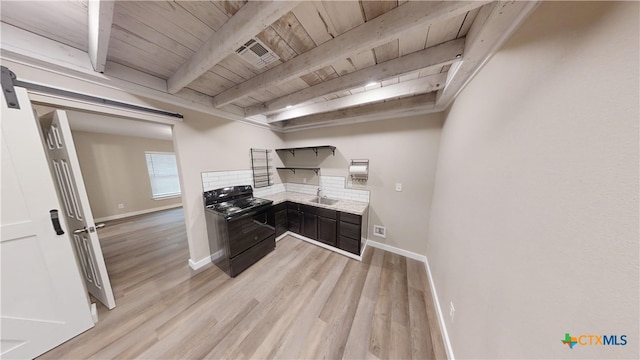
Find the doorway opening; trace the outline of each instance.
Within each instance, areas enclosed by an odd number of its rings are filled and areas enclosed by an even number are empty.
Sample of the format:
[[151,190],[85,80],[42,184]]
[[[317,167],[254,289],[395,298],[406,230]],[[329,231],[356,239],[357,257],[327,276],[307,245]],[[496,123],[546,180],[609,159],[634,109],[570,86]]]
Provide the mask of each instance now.
[[[156,273],[164,271],[173,263],[187,265],[188,249],[174,149],[171,125],[72,109],[63,111],[47,105],[33,105],[40,118],[44,148],[48,150],[53,178],[59,180],[57,188],[61,204],[68,203],[71,210],[78,202],[77,216],[65,209],[68,230],[80,271],[85,279],[85,286],[94,303],[99,302],[97,314],[101,316],[114,307],[119,299],[141,286]],[[64,155],[75,159],[59,160],[57,173],[52,154],[56,147],[57,136],[63,137],[69,151]],[[53,118],[64,116],[68,124],[66,135],[58,122],[56,130],[52,125]],[[157,191],[166,187],[169,178],[177,182],[170,193],[161,194]],[[149,153],[167,155],[149,166]],[[74,161],[79,168],[65,176],[65,165],[72,170]],[[173,155],[173,170],[165,160]],[[85,222],[72,222],[82,217]],[[86,198],[85,205],[79,200]]]

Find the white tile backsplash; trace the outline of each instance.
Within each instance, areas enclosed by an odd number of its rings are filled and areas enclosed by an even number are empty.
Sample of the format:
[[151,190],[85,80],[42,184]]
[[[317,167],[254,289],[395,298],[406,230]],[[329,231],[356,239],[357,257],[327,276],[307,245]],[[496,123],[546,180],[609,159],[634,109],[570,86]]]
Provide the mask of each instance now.
[[[253,177],[252,170],[236,170],[234,171],[225,171],[203,172],[202,175],[203,191],[207,191],[224,187],[240,185],[253,185]],[[319,183],[322,191],[322,195],[330,198],[368,202],[370,201],[370,192],[366,190],[357,190],[345,188],[345,178],[333,176],[319,176]],[[284,183],[282,184],[276,184],[266,187],[254,189],[254,196],[260,197],[261,196],[271,195],[279,192],[288,191],[312,195],[316,195],[318,186],[305,184],[291,183]]]
[[234,171],[226,171],[204,172],[202,174],[203,191],[207,191],[224,187],[239,185],[253,185],[253,176],[251,170],[236,170]]
[[284,184],[275,184],[270,186],[254,189],[254,196],[259,197],[276,194],[277,193],[286,191],[285,186]]
[[320,176],[320,186],[323,195],[332,198],[352,200],[364,202],[370,202],[370,192],[365,190],[357,190],[345,188],[345,177],[327,176]]

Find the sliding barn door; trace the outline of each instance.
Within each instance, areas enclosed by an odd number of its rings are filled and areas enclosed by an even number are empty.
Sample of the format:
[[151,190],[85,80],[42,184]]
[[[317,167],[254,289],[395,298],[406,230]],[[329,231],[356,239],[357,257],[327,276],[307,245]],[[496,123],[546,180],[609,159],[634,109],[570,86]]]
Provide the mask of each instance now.
[[97,231],[103,224],[96,225],[93,218],[67,116],[63,110],[57,110],[52,113],[42,116],[40,120],[45,138],[51,168],[63,205],[61,216],[65,216],[70,228],[70,235],[77,254],[88,291],[92,295],[111,310],[116,305],[99,240]]
[[60,206],[43,147],[38,125],[25,89],[16,88],[10,92],[17,97],[9,101],[12,105],[8,106],[4,93],[0,99],[1,105],[0,130],[1,144],[0,270],[1,281],[0,302],[0,359],[32,359],[94,326],[88,296],[84,287],[69,239],[62,231],[68,231],[63,220],[59,226],[51,219],[51,210],[59,210]]

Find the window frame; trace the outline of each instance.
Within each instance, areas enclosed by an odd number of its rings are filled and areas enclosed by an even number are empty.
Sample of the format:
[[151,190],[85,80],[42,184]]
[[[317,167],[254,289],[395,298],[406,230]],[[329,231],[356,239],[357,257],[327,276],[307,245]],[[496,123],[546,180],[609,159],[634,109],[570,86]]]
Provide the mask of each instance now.
[[[182,193],[182,188],[181,186],[179,173],[177,163],[177,157],[175,152],[148,151],[147,151],[144,151],[145,157],[145,164],[151,192],[151,196],[152,200],[161,200],[173,198],[181,197]],[[175,158],[176,170],[175,174],[179,190],[178,192],[166,193],[156,195],[154,194],[152,174],[151,173],[151,169],[149,169],[149,164],[148,155],[171,155]]]

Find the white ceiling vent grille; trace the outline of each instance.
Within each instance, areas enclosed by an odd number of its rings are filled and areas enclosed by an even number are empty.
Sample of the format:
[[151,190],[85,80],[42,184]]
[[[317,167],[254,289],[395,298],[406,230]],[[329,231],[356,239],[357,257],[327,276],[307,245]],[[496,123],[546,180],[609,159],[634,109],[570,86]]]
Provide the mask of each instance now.
[[263,43],[257,39],[253,38],[247,42],[236,50],[236,53],[242,57],[245,60],[254,66],[259,69],[264,67],[269,64],[279,59],[279,56],[276,54]]

